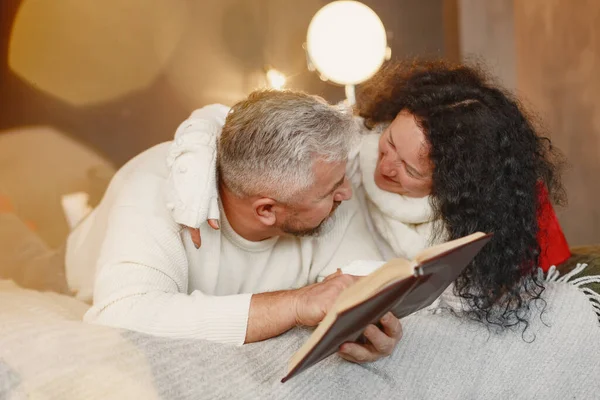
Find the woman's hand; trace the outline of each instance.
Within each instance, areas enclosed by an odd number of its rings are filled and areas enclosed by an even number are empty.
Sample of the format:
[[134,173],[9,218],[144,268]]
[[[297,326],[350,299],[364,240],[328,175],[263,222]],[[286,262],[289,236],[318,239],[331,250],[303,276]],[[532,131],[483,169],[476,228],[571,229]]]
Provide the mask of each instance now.
[[399,341],[401,340],[403,333],[401,322],[390,311],[380,319],[381,329],[374,325],[369,325],[363,333],[369,343],[365,344],[361,344],[353,342],[344,343],[340,348],[339,355],[348,361],[358,363],[373,362],[383,357],[391,355]]
[[[187,229],[190,233],[192,241],[198,250],[201,246],[201,235],[199,229],[200,228],[196,228],[186,227]],[[207,221],[209,226],[213,228],[214,230],[218,230],[220,228],[219,223],[217,219],[208,219]]]

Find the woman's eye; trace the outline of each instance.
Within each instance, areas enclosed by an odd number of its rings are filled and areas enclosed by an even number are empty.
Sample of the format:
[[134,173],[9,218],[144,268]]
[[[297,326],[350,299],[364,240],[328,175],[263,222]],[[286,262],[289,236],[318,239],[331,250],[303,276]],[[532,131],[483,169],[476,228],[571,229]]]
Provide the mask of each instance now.
[[407,175],[414,178],[415,176],[411,170],[407,168],[405,163],[403,161],[403,165],[405,172],[406,170]]

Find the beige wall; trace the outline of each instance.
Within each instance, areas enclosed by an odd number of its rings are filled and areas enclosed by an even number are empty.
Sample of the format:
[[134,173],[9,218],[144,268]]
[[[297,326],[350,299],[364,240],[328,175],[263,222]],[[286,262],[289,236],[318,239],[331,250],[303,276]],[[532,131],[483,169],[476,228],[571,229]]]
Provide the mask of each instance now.
[[482,59],[506,87],[514,90],[529,108],[537,114],[555,144],[567,157],[569,165],[564,177],[569,202],[567,207],[558,210],[560,221],[571,245],[600,243],[600,158],[600,57],[600,2],[596,0],[457,0],[459,21],[459,45],[462,58],[476,57]]
[[[289,86],[319,94],[334,102],[342,98],[343,89],[323,82],[306,70],[302,45],[309,20],[327,0],[177,0],[153,0],[151,8],[146,0],[105,0],[100,7],[98,2],[42,0],[1,0],[0,9],[0,131],[26,125],[51,125],[90,144],[120,164],[147,147],[170,138],[176,125],[194,108],[210,102],[232,103],[260,83],[263,65],[271,64],[291,77]],[[484,59],[507,87],[514,88],[540,113],[554,141],[567,154],[572,166],[565,177],[570,205],[559,215],[571,244],[600,243],[600,185],[597,175],[600,171],[600,0],[363,0],[379,14],[390,34],[394,59],[423,55],[440,55],[454,58],[475,55]]]
[[[265,65],[270,64],[290,77],[289,87],[320,94],[331,101],[338,101],[345,95],[342,88],[321,81],[315,74],[308,71],[302,46],[310,20],[316,11],[329,1],[320,0],[136,0],[78,1],[74,0],[0,0],[0,130],[27,125],[51,125],[90,144],[119,164],[152,145],[170,139],[176,127],[193,109],[212,102],[233,103],[261,84]],[[390,33],[394,58],[428,54],[444,55],[442,0],[363,0],[379,14]]]
[[170,139],[177,125],[195,108],[214,102],[232,104],[264,82],[263,68],[269,63],[292,77],[290,87],[306,89],[333,99],[342,97],[343,90],[322,82],[307,70],[301,45],[310,18],[322,5],[320,0],[292,1],[260,0],[155,0],[150,3],[145,0],[107,0],[102,2],[39,0],[2,0],[2,58],[0,102],[8,106],[0,108],[0,129],[39,123],[53,125],[99,149],[119,165],[151,145]]
[[559,214],[570,244],[600,243],[600,2],[596,0],[515,0],[515,25],[517,72],[517,84],[519,91],[539,113],[548,129],[554,142],[567,156],[571,165],[564,178],[569,199],[569,206]]
[[461,59],[471,59],[483,61],[487,67],[502,83],[509,90],[515,89],[516,85],[515,38],[514,21],[513,0],[494,0],[490,1],[472,0],[458,0],[459,43]]
[[[42,0],[1,0],[0,9],[0,131],[26,125],[51,125],[90,144],[120,164],[147,147],[170,138],[174,129],[191,109],[212,102],[232,103],[260,83],[263,66],[270,63],[291,77],[289,86],[319,94],[334,102],[342,98],[343,89],[323,82],[306,70],[302,45],[309,20],[327,0],[177,0],[153,0],[151,8],[146,0],[105,0],[100,7],[98,2]],[[600,185],[598,180],[600,147],[600,1],[594,0],[363,0],[378,13],[389,31],[394,59],[423,55],[440,55],[454,58],[475,55],[484,59],[507,87],[514,87],[542,116],[554,141],[567,154],[572,166],[565,178],[570,205],[559,215],[571,244],[600,243]]]

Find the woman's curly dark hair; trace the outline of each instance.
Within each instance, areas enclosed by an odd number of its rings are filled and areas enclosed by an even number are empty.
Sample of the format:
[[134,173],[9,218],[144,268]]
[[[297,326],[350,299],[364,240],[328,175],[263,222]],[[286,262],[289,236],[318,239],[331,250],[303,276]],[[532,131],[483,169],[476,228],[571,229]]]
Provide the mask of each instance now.
[[380,123],[390,123],[402,109],[411,112],[430,145],[430,159],[433,164],[431,203],[436,217],[442,220],[451,240],[479,231],[494,233],[494,237],[474,259],[455,283],[455,293],[467,301],[470,316],[478,320],[503,327],[524,324],[528,326],[527,311],[532,300],[539,299],[544,287],[537,277],[538,258],[540,253],[538,238],[538,215],[542,193],[546,190],[553,202],[563,203],[564,191],[560,182],[561,155],[552,145],[549,139],[538,134],[532,121],[514,97],[494,84],[480,66],[455,65],[444,61],[418,61],[390,63],[364,85],[359,93],[357,111],[369,129]]

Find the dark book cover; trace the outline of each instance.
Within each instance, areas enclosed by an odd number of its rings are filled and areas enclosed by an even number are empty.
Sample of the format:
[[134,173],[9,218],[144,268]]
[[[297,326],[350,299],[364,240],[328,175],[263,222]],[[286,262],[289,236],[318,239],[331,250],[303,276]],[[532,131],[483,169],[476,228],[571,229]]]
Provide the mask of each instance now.
[[430,305],[462,272],[482,248],[491,238],[492,234],[488,234],[479,238],[457,247],[452,248],[417,265],[414,271],[414,275],[398,281],[386,287],[370,298],[338,314],[336,320],[321,339],[289,373],[281,382],[285,382],[306,369],[338,351],[339,347],[345,342],[356,341],[369,324],[376,323],[390,310],[396,317],[402,318]]

